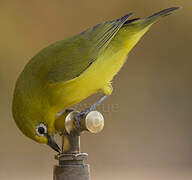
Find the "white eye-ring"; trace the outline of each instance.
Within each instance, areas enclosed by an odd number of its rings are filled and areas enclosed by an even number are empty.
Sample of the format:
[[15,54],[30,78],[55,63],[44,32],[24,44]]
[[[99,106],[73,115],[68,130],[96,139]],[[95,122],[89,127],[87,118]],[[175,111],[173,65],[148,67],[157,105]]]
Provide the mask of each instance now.
[[44,136],[47,132],[47,128],[45,124],[42,123],[40,124],[35,127],[36,134],[39,136]]

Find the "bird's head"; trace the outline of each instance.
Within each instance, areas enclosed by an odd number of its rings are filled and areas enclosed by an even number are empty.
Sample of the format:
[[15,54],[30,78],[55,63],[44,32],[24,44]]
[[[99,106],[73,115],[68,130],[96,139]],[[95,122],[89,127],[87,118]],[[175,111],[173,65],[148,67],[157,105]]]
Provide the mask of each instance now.
[[42,108],[38,107],[38,103],[33,101],[32,103],[30,100],[30,105],[25,103],[23,105],[21,101],[18,101],[18,96],[15,96],[13,100],[13,116],[17,125],[24,135],[39,143],[46,144],[56,151],[59,152],[61,151],[55,140],[53,135],[55,130],[54,125],[55,116],[53,113],[51,114],[47,107]]
[[47,123],[47,121],[39,121],[36,119],[33,121],[31,121],[23,123],[23,125],[20,123],[23,121],[16,122],[19,128],[24,134],[25,135],[30,138],[34,140],[39,143],[46,144],[56,151],[59,152],[61,151],[55,140],[53,135],[54,133],[54,125],[50,124],[52,123]]
[[[33,136],[35,141],[37,141],[37,142],[46,144],[59,153],[61,152],[59,151],[61,151],[54,138],[53,139],[52,130],[51,131],[50,133],[48,130],[49,129],[51,129],[44,123],[40,122],[40,123],[36,125],[34,130],[35,132],[34,136]],[[52,127],[50,128],[52,129]]]

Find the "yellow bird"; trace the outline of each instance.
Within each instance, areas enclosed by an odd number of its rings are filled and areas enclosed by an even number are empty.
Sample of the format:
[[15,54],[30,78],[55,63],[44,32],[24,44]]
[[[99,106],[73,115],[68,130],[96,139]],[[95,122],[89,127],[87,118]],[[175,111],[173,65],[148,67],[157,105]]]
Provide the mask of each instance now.
[[142,19],[138,18],[134,19],[129,19],[132,13],[127,14],[119,19],[99,24],[79,34],[67,39],[55,43],[43,49],[29,61],[20,75],[16,83],[12,106],[13,116],[18,127],[25,135],[37,142],[47,144],[59,153],[60,149],[53,137],[54,133],[56,132],[55,125],[56,114],[63,109],[80,102],[80,101],[95,93],[100,92],[104,95],[100,100],[79,114],[76,118],[77,122],[80,116],[94,109],[96,105],[100,103],[108,96],[112,93],[112,87],[110,82],[124,64],[130,51],[148,30],[152,24],[161,18],[170,14],[175,10],[180,9],[177,7],[173,7],[161,11],[149,17]]

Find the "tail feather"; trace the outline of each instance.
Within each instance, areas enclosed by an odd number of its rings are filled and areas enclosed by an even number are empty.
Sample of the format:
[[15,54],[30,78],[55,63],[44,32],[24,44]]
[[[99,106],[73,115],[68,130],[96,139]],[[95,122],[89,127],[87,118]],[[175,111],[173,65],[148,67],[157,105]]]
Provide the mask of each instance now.
[[180,9],[180,7],[170,7],[172,8],[168,8],[154,14],[146,18],[142,19],[139,18],[133,19],[128,20],[125,24],[126,25],[134,25],[138,26],[138,28],[140,27],[142,29],[152,24],[160,19],[165,16],[167,16],[171,14],[176,10]]
[[150,24],[156,21],[162,17],[167,16],[173,13],[173,11],[180,9],[180,7],[170,7],[172,8],[165,9],[161,11],[154,14],[153,15],[146,18],[145,21],[147,24]]
[[168,8],[156,13],[151,16],[150,16],[146,19],[152,19],[165,16],[169,15],[174,11],[180,9],[180,7],[170,7],[172,8]]
[[[178,7],[174,7],[166,9],[154,14],[153,15],[143,19],[136,18],[134,19],[126,20],[126,21],[122,27],[119,32],[116,36],[119,40],[125,42],[123,43],[127,49],[128,52],[136,45],[141,38],[149,29],[154,22],[158,21],[162,17],[166,16],[170,14],[174,11],[180,8]],[[118,42],[120,41],[116,41],[114,42]]]

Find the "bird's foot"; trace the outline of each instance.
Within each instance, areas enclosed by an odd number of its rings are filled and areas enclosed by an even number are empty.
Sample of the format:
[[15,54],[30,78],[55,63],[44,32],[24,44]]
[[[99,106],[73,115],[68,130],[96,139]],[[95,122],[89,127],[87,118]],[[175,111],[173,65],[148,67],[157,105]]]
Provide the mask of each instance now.
[[85,114],[84,112],[82,112],[78,113],[75,117],[75,122],[74,120],[75,125],[79,130],[81,126],[81,121],[83,117]]
[[75,122],[76,120],[75,124],[76,122],[76,126],[79,130],[81,126],[81,121],[85,115],[92,111],[92,109],[93,111],[95,107],[94,106],[90,106],[90,107],[82,111],[75,116]]
[[86,109],[82,111],[75,116],[75,122],[74,123],[76,124],[74,124],[79,130],[81,126],[81,121],[85,115],[94,110],[96,107],[97,106],[109,96],[105,95],[101,97],[97,102]]

